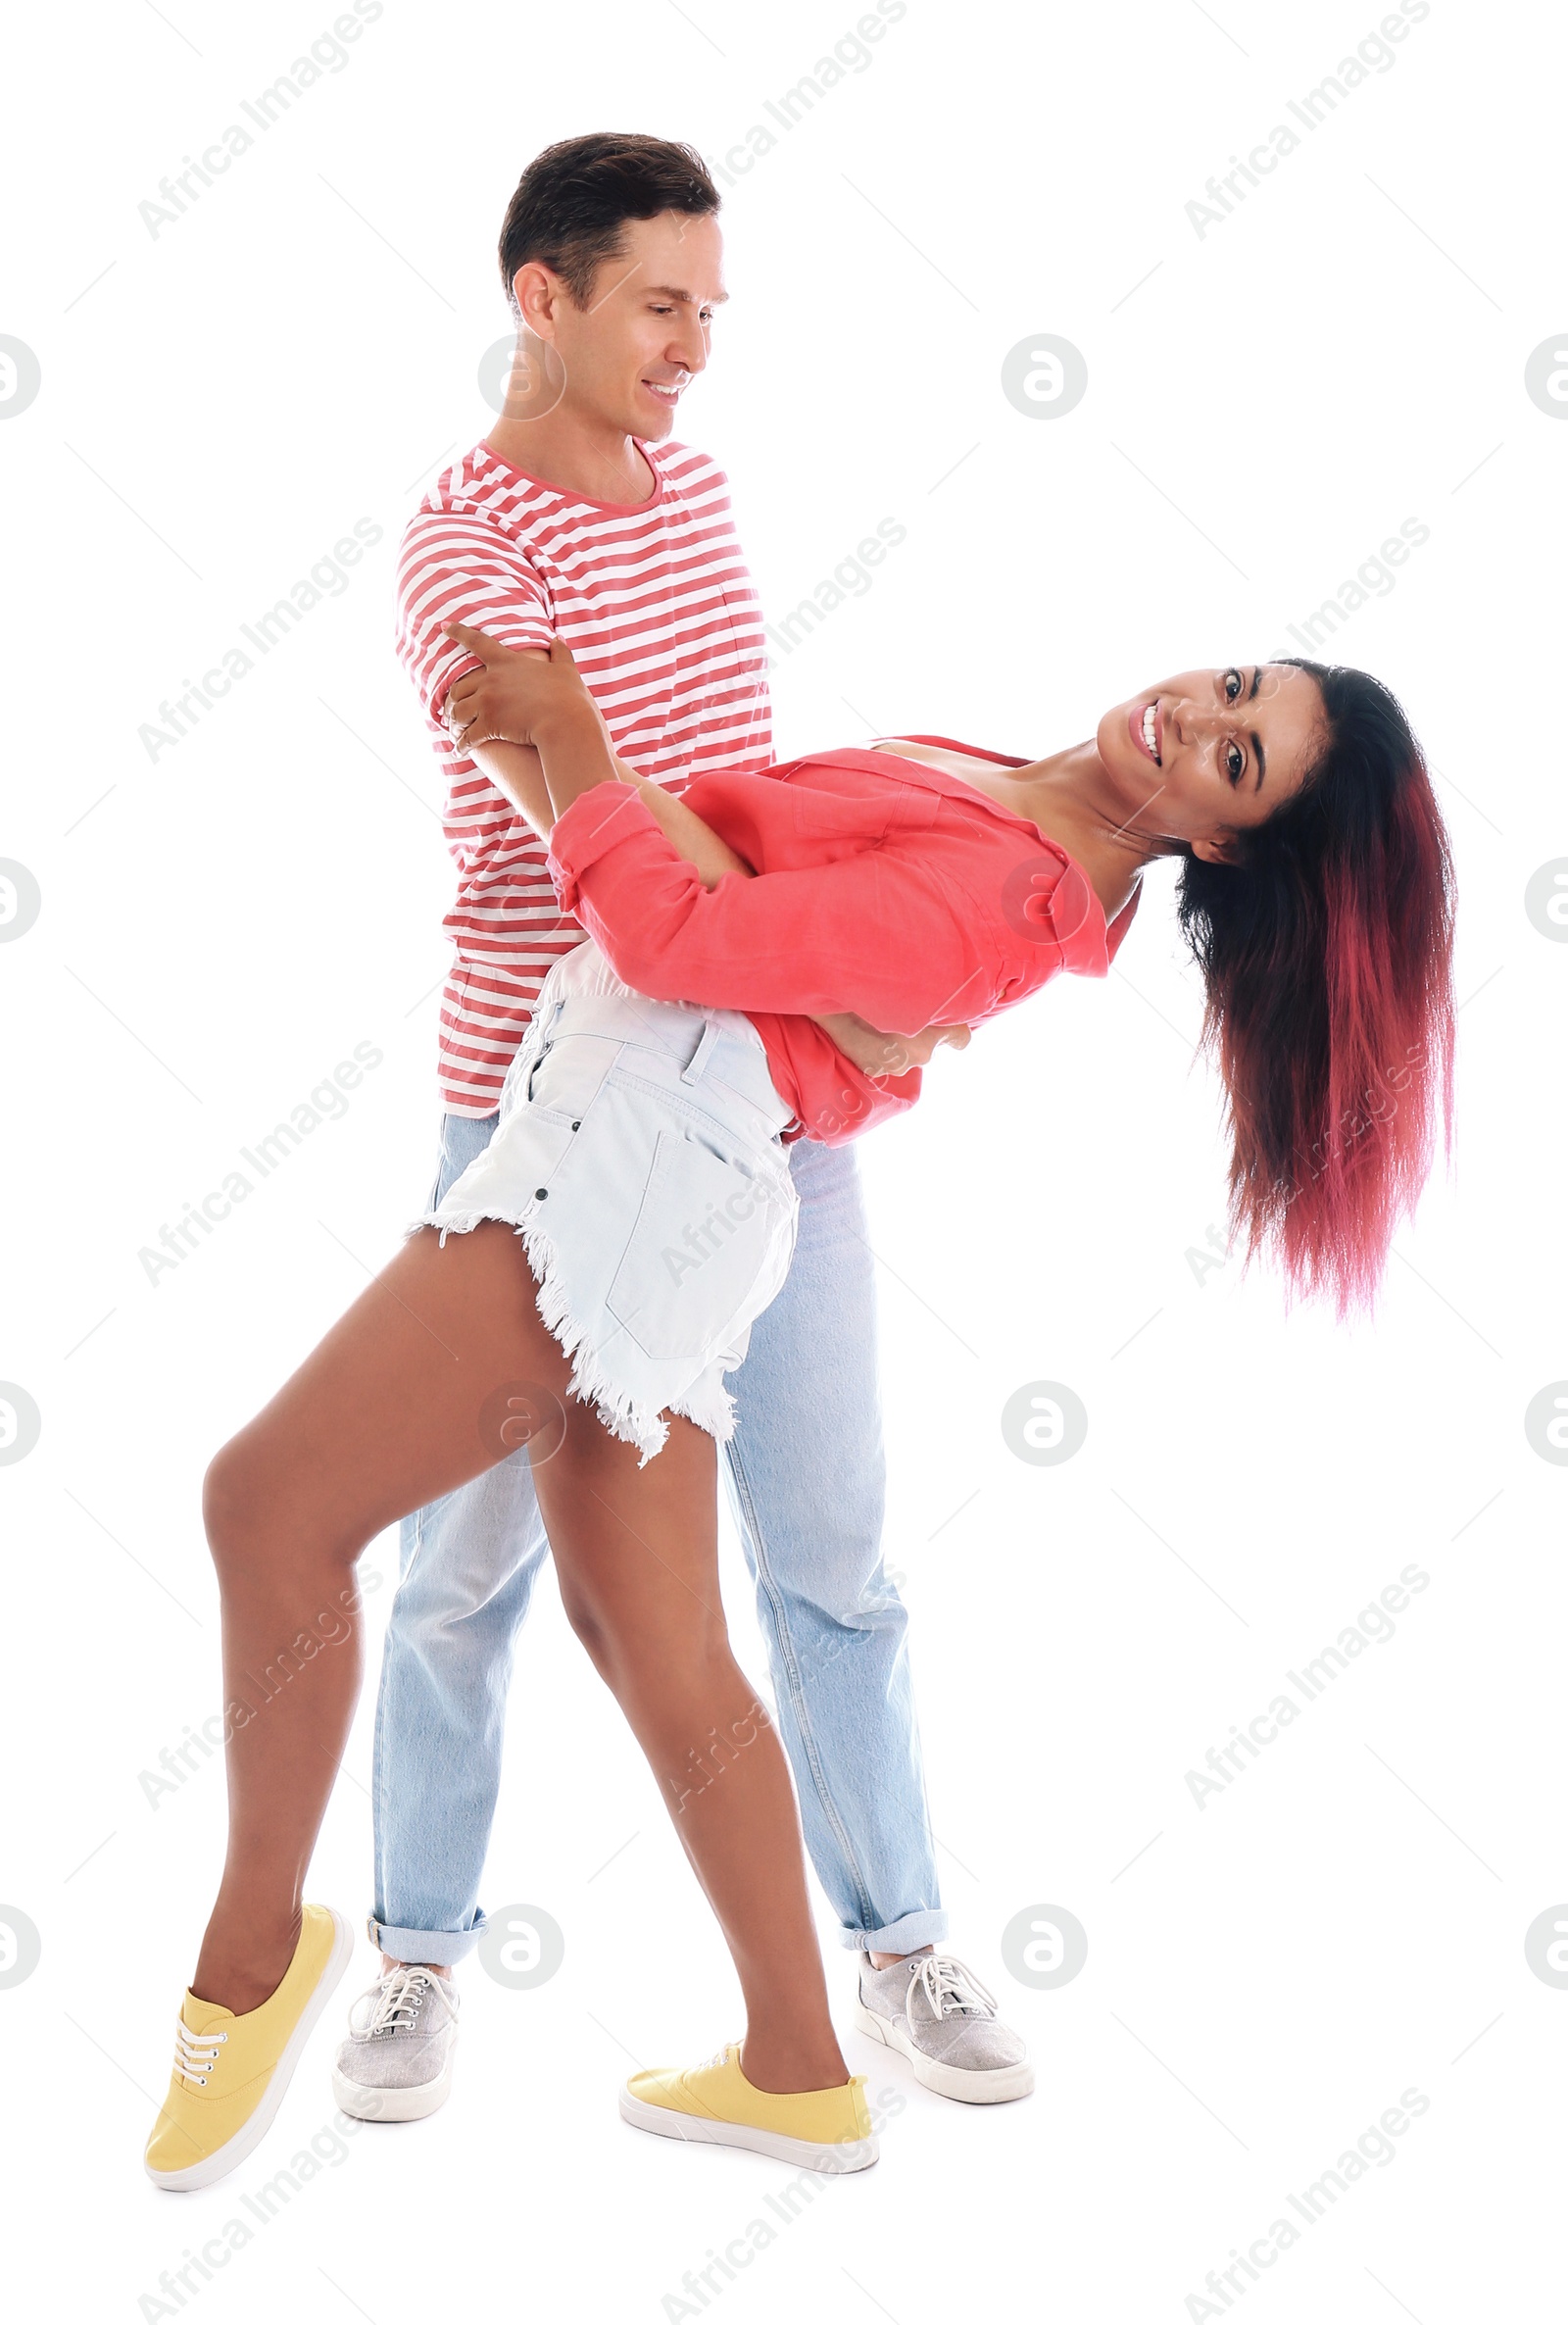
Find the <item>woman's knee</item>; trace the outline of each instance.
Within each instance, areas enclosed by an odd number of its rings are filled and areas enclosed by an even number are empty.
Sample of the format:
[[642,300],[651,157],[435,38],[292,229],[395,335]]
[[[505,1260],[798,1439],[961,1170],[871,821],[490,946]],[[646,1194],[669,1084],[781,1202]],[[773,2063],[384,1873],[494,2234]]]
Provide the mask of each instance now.
[[643,1704],[703,1693],[734,1672],[735,1666],[723,1613],[694,1602],[672,1629],[664,1610],[653,1610],[612,1587],[600,1587],[578,1574],[561,1573],[559,1579],[566,1618],[598,1670],[629,1711],[634,1700]]
[[611,1674],[608,1658],[612,1628],[604,1619],[598,1598],[579,1578],[561,1570],[558,1564],[558,1580],[563,1607],[569,1626],[589,1656],[600,1675],[609,1682]]
[[362,1543],[342,1544],[332,1536],[314,1498],[289,1477],[285,1465],[275,1459],[253,1425],[228,1441],[211,1460],[203,1481],[202,1508],[210,1553],[222,1582],[255,1572],[260,1566],[342,1570],[349,1579]]
[[242,1435],[229,1440],[212,1459],[203,1478],[202,1511],[210,1552],[220,1572],[238,1559],[247,1536],[254,1530],[258,1499],[263,1484]]

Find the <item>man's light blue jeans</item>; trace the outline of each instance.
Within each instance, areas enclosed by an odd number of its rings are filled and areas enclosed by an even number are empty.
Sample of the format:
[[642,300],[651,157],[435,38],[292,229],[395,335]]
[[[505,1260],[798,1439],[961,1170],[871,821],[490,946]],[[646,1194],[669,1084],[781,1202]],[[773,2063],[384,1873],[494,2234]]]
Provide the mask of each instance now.
[[[944,1937],[906,1642],[906,1613],[881,1563],[884,1471],[876,1378],[873,1270],[853,1150],[796,1142],[790,1156],[801,1206],[797,1249],[784,1290],[754,1325],[746,1362],[727,1379],[738,1408],[736,1433],[722,1454],[729,1494],[753,1576],[773,1677],[777,1724],[793,1767],[808,1849],[850,1947],[905,1954]],[[497,1797],[514,1643],[548,1547],[525,1456],[515,1456],[403,1522],[400,1580],[385,1646],[374,1739],[375,1903],[369,1934],[389,1956],[453,1964],[474,1947],[486,1920],[477,1901]],[[445,1116],[435,1201],[488,1143],[497,1119]]]

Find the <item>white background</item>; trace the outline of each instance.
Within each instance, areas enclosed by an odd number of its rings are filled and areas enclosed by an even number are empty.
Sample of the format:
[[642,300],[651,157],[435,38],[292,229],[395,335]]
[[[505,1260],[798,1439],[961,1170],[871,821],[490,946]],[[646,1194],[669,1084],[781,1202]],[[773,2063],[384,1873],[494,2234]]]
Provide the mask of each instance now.
[[[832,2186],[707,2305],[726,2317],[930,2325],[965,2313],[1170,2320],[1411,2086],[1428,2111],[1235,2305],[1278,2321],[1538,2315],[1557,2269],[1568,2000],[1526,1965],[1524,1930],[1563,1896],[1561,1472],[1527,1445],[1524,1406],[1562,1374],[1562,949],[1525,916],[1527,877],[1568,848],[1562,794],[1562,425],[1525,396],[1526,357],[1563,326],[1559,27],[1541,10],[1439,1],[1235,214],[1199,235],[1184,209],[1377,25],[1376,0],[1285,10],[1254,0],[1141,0],[1073,12],[914,1],[725,198],[731,300],[679,428],[724,464],[763,606],[775,621],[888,516],[908,533],[860,596],[773,669],[780,753],[911,727],[1037,754],[1088,734],[1103,708],[1175,669],[1266,655],[1410,517],[1432,537],[1335,642],[1401,693],[1439,771],[1461,879],[1459,1145],[1397,1244],[1375,1325],[1285,1311],[1273,1280],[1193,1265],[1224,1200],[1214,1079],[1191,1055],[1201,1000],[1158,871],[1112,977],[1062,985],[936,1065],[923,1106],[863,1150],[881,1286],[893,1564],[904,1576],[953,1938],[1035,2047],[1038,2095],[989,2111],[941,2102],[848,2032],[851,2062],[906,2101],[874,2173]],[[37,352],[43,387],[3,428],[10,721],[0,851],[38,878],[42,915],[0,958],[8,1044],[3,1375],[37,1400],[41,1442],[0,1475],[7,1607],[3,1901],[41,1929],[41,1966],[0,1995],[15,2314],[160,2316],[144,2298],[329,2121],[333,2004],[266,2145],[228,2184],[177,2201],[148,2187],[138,2158],[221,1855],[222,1778],[212,1761],[152,1807],[138,1776],[219,1706],[217,1602],[196,1513],[200,1471],[386,1258],[433,1169],[435,1012],[449,886],[432,760],[389,641],[392,548],[428,478],[490,423],[475,371],[506,324],[493,242],[518,170],[544,142],[595,126],[640,127],[724,153],[854,25],[853,5],[440,9],[399,0],[187,214],[151,235],[136,208],[328,27],[330,6],[131,5],[34,13],[13,39],[3,170],[13,251],[0,327]],[[486,1902],[543,1905],[567,1934],[560,1975],[521,1995],[470,1968],[455,2100],[423,2126],[364,2131],[184,2306],[203,2319],[656,2318],[792,2174],[634,2136],[613,2112],[627,2062],[698,2058],[740,2026],[737,1989],[640,1759],[544,1583],[521,1652]],[[385,1054],[350,1104],[175,1270],[149,1284],[137,1254],[362,1041]],[[381,544],[191,735],[151,762],[136,732],[363,517]],[[1430,1584],[1297,1723],[1201,1810],[1184,1779],[1413,1561]],[[367,1697],[311,1883],[359,1921],[369,1899]],[[1091,1414],[1085,1450],[1060,1469],[1024,1466],[1001,1439],[1003,1402],[1035,1379],[1070,1383]],[[1051,422],[1019,415],[999,388],[1006,352],[1044,330],[1083,349],[1089,394]],[[1088,1928],[1088,1966],[1054,1993],[1011,1979],[998,1946],[1015,1913],[1054,1903]],[[762,1660],[737,1557],[726,1571],[742,1654]]]

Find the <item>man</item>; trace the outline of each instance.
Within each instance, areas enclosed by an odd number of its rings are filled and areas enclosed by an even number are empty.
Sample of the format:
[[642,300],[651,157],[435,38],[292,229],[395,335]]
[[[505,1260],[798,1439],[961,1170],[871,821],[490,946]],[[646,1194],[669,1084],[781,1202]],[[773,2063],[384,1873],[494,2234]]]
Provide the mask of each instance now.
[[[474,663],[442,626],[461,621],[518,651],[567,643],[622,759],[673,792],[710,767],[763,771],[773,757],[760,612],[730,522],[725,477],[703,454],[668,440],[679,395],[707,364],[712,317],[723,296],[717,191],[693,150],[643,136],[593,134],[548,148],[523,174],[503,224],[499,259],[520,336],[504,415],[487,439],[441,476],[407,528],[399,570],[399,652],[419,693],[447,781],[446,833],[460,868],[459,898],[445,924],[457,948],[441,1013],[442,1147],[435,1200],[490,1140],[505,1076],[547,970],[582,934],[558,909],[540,845],[496,781],[517,745],[475,738],[469,755],[445,724],[447,690]],[[871,1270],[853,1151],[799,1140],[790,1151],[802,1216],[789,1283],[754,1328],[747,1360],[730,1378],[738,1429],[725,1454],[729,1493],[752,1570],[809,1854],[860,1964],[857,2024],[909,2057],[922,2083],[966,2102],[1013,2099],[1033,2088],[1027,2053],[976,1981],[946,1952],[900,1602],[880,1562],[883,1488]],[[407,1521],[381,1682],[375,1745],[375,1938],[384,1972],[358,2006],[333,2080],[345,2110],[386,2122],[428,2115],[448,2095],[460,2002],[451,1973],[484,1929],[477,1898],[497,1794],[513,1644],[548,1545],[521,1454]]]

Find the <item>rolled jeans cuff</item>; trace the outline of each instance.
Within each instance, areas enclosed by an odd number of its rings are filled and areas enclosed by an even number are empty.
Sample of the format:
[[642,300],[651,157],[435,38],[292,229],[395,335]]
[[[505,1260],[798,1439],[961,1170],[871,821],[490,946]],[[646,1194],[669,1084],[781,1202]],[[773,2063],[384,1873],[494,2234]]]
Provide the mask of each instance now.
[[891,1925],[871,1930],[841,1928],[840,1941],[847,1949],[900,1954],[911,1954],[928,1945],[936,1945],[949,1934],[949,1917],[944,1909],[934,1908],[906,1914]]
[[461,1931],[422,1931],[397,1927],[377,1921],[373,1915],[368,1916],[367,1929],[371,1942],[392,1959],[407,1963],[428,1963],[450,1968],[466,1957],[476,1946],[487,1925],[487,1917],[480,1911],[471,1929]]

